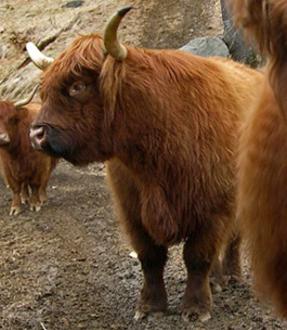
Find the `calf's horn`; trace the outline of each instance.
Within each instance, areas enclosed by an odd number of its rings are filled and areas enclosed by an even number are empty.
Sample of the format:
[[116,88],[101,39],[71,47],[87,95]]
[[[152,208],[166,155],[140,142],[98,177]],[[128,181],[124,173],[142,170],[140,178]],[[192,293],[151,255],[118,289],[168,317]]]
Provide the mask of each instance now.
[[39,85],[38,83],[33,89],[30,95],[26,98],[19,101],[14,104],[16,108],[20,108],[24,106],[29,103],[30,103],[30,102],[33,98],[38,89]]
[[126,6],[116,12],[109,20],[106,26],[104,33],[104,43],[107,53],[108,53],[116,59],[120,61],[125,59],[127,55],[127,49],[118,41],[117,34],[117,30],[122,19],[132,8],[132,6]]
[[26,49],[28,53],[28,54],[32,61],[39,69],[43,70],[47,68],[54,60],[54,59],[43,54],[37,47],[34,43],[30,42],[29,41],[26,45]]

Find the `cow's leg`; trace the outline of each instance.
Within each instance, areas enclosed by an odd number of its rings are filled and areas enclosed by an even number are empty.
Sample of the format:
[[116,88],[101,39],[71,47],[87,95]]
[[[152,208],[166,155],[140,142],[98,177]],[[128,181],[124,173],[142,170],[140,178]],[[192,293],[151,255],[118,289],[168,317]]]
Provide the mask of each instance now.
[[21,184],[18,182],[17,182],[10,178],[8,178],[8,183],[13,195],[12,197],[12,201],[10,210],[9,214],[12,216],[13,215],[18,215],[21,211]]
[[43,171],[40,181],[39,196],[41,204],[42,204],[47,201],[47,195],[46,191],[51,173],[56,164],[56,161],[54,160],[49,160],[48,165],[47,163],[46,171]]
[[120,161],[114,160],[108,163],[107,169],[109,182],[111,186],[117,208],[120,223],[123,225],[130,239],[133,249],[137,252],[142,268],[144,277],[144,281],[143,285],[137,306],[135,317],[137,319],[141,318],[151,312],[162,311],[166,310],[167,306],[167,297],[164,284],[163,275],[164,268],[167,258],[167,247],[156,245],[144,228],[142,224],[141,213],[141,208],[139,198],[139,193],[135,183],[127,168]]
[[183,251],[183,256],[187,271],[187,284],[183,299],[183,319],[188,320],[190,316],[197,317],[203,321],[209,319],[212,305],[212,297],[210,287],[209,276],[213,266],[216,262],[226,234],[226,228],[228,228],[228,217],[222,217],[218,218],[214,218],[210,221],[205,221],[202,226],[198,226],[196,232],[189,237],[185,243]]
[[241,269],[240,254],[241,238],[239,233],[237,233],[232,235],[231,239],[229,240],[226,248],[224,257],[223,262],[223,273],[230,278],[235,279],[233,280],[240,281],[241,279]]
[[41,207],[40,194],[39,195],[40,189],[40,185],[36,184],[30,184],[31,189],[30,204],[30,210],[32,211],[36,211],[36,212],[40,211]]
[[39,189],[39,195],[40,203],[42,204],[47,201],[47,195],[46,190],[49,178],[48,176],[47,179],[41,183],[41,185]]
[[29,188],[28,184],[22,183],[21,188],[21,203],[23,204],[27,204],[29,201]]
[[216,293],[217,292],[221,292],[223,287],[225,286],[225,279],[223,271],[222,263],[219,257],[220,256],[217,256],[214,261],[212,266],[210,278],[210,281],[212,292]]
[[18,215],[21,211],[21,182],[20,182],[15,179],[15,175],[12,174],[14,173],[11,173],[10,169],[7,163],[2,163],[3,167],[2,169],[3,173],[6,183],[9,187],[12,192],[12,201],[9,214],[12,216],[13,215]]
[[139,230],[136,234],[134,231],[134,236],[132,239],[134,242],[133,247],[137,253],[142,267],[144,277],[144,281],[137,307],[135,319],[139,319],[151,312],[156,312],[165,311],[167,308],[167,296],[163,278],[164,268],[167,258],[167,247],[155,245],[151,239],[143,230]]
[[47,197],[46,186],[45,187],[41,187],[39,195],[40,201],[41,204],[45,203],[47,201]]

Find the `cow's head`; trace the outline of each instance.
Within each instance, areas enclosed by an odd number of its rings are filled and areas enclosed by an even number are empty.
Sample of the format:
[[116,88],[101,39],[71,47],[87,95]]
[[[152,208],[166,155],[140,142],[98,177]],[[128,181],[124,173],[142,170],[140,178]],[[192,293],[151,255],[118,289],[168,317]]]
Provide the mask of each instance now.
[[104,39],[97,35],[79,36],[52,64],[50,58],[46,58],[37,49],[35,54],[35,47],[29,43],[27,49],[34,63],[45,70],[42,77],[41,90],[42,107],[39,115],[31,127],[30,134],[31,141],[34,148],[42,150],[54,156],[61,157],[76,165],[87,164],[93,161],[104,161],[112,155],[112,149],[106,129],[105,100],[102,91],[101,77],[107,61],[116,65],[125,59],[127,55],[127,49],[117,41],[117,29],[123,16],[132,8],[127,6],[117,12],[109,21],[105,30]]
[[24,106],[30,102],[38,89],[38,84],[27,98],[14,103],[6,101],[1,101],[0,104],[0,147],[9,147],[14,141],[16,144],[15,138],[17,135],[18,129],[18,125],[22,117],[25,116],[25,110]]

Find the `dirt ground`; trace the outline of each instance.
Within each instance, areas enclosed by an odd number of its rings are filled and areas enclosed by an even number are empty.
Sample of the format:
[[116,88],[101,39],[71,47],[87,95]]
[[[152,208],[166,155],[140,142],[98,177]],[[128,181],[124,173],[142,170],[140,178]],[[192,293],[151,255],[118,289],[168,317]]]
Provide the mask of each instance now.
[[[102,164],[94,165],[84,168],[75,168],[62,161],[53,173],[48,190],[49,200],[39,213],[31,213],[26,207],[18,217],[9,217],[10,194],[0,181],[0,329],[8,330],[121,329],[156,329],[160,330],[177,329],[217,330],[221,329],[238,330],[258,330],[287,329],[287,324],[273,316],[270,310],[256,302],[249,287],[249,276],[246,266],[243,284],[232,284],[221,292],[214,295],[214,306],[211,320],[203,324],[199,321],[184,324],[179,313],[186,275],[181,258],[181,246],[172,248],[165,275],[169,299],[169,312],[165,315],[151,316],[138,323],[133,320],[134,309],[142,279],[139,262],[128,255],[131,251],[124,235],[117,226],[105,178],[105,170]],[[77,33],[101,30],[107,16],[124,1],[101,1],[87,0],[79,7],[74,9],[63,7],[69,1],[35,0],[0,0],[0,91],[5,96],[16,97],[26,93],[38,77],[39,71],[25,61],[24,43],[31,38],[35,41],[48,40],[43,47],[48,54],[55,56]],[[217,1],[186,0],[176,1],[137,0],[132,2],[136,8],[123,25],[122,38],[133,44],[154,47],[180,47],[193,36],[220,33],[221,27]]]

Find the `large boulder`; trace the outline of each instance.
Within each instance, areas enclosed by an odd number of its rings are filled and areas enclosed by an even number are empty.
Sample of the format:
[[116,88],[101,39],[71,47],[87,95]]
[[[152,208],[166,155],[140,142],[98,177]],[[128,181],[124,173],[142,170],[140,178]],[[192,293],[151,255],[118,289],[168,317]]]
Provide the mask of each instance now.
[[207,57],[210,56],[216,56],[229,57],[230,55],[228,48],[222,39],[218,37],[199,37],[201,38],[196,38],[192,40],[182,47],[179,49],[181,50],[193,53],[193,54]]

